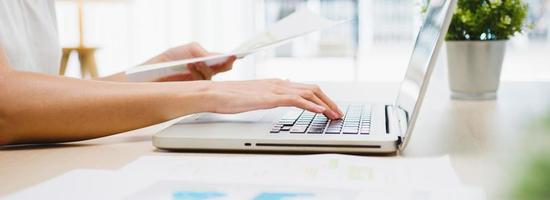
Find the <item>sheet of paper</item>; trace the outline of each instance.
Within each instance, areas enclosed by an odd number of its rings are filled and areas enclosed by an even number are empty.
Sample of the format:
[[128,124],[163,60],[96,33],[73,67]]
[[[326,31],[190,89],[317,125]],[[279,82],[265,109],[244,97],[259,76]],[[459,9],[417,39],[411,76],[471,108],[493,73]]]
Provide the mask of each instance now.
[[[114,185],[114,184],[118,183],[117,173],[115,171],[101,170],[73,170],[57,177],[9,196],[4,199],[17,200],[48,199],[113,199],[112,196],[119,197],[126,195],[126,190],[117,189],[122,187]],[[127,185],[121,185],[125,187]]]
[[276,199],[393,199],[428,200],[433,199],[480,200],[485,198],[481,190],[460,185],[450,165],[448,157],[432,158],[418,158],[414,159],[363,157],[326,154],[328,155],[294,156],[231,156],[227,157],[199,156],[145,156],[116,171],[96,170],[75,170],[35,186],[6,197],[6,199],[24,200],[29,199],[104,199],[225,199],[253,200]]
[[301,9],[284,18],[272,25],[266,30],[245,42],[236,49],[231,52],[238,56],[247,55],[251,53],[259,51],[290,40],[304,35],[313,32],[321,30],[350,21],[348,20],[343,20],[339,21],[329,20],[321,17],[317,14],[307,9]]
[[164,77],[176,74],[183,74],[188,73],[187,65],[191,63],[204,62],[209,66],[213,66],[225,62],[231,55],[240,58],[289,41],[294,38],[302,36],[312,32],[322,30],[349,21],[335,21],[326,19],[307,9],[302,9],[286,17],[272,25],[266,30],[247,41],[232,51],[226,54],[197,58],[147,65],[138,66],[127,70],[126,73],[128,81],[151,81],[156,80],[161,77]]
[[35,186],[5,197],[5,199],[16,200],[52,199],[107,200],[129,199],[174,200],[199,200],[206,199],[229,200],[301,200],[305,199],[356,200],[368,199],[391,200],[397,199],[408,200],[437,200],[441,199],[458,200],[485,200],[484,192],[476,188],[466,187],[448,187],[444,186],[430,187],[421,187],[413,186],[405,188],[382,186],[366,186],[359,189],[355,188],[349,188],[345,185],[338,187],[306,186],[289,184],[279,185],[270,183],[256,184],[221,182],[188,181],[172,180],[148,179],[138,175],[121,174],[114,171],[96,170],[75,170]]
[[345,185],[350,188],[361,188],[368,185],[394,185],[439,186],[443,185],[450,186],[461,185],[447,157],[433,158],[419,158],[415,159],[364,157],[330,154],[322,154],[320,155],[294,156],[240,156],[218,157],[196,156],[145,156],[129,164],[120,171],[124,173],[141,174],[151,177],[170,180],[211,181],[211,182],[230,181],[248,183],[262,183],[267,182],[277,184],[286,184],[290,182],[296,184],[324,186],[338,186]]
[[213,66],[221,64],[227,60],[231,55],[224,55],[218,55],[203,57],[188,59],[162,63],[146,65],[131,68],[126,71],[127,80],[136,82],[139,81],[153,81],[158,79],[164,77],[176,74],[184,74],[189,72],[187,65],[193,63],[201,62],[205,62],[209,66]]

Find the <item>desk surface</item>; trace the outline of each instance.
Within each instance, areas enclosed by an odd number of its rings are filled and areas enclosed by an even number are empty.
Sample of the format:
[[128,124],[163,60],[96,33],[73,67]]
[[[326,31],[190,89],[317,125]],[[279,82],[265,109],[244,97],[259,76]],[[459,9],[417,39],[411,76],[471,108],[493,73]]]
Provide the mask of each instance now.
[[[536,128],[541,118],[550,115],[550,82],[508,82],[501,84],[498,101],[460,101],[450,100],[446,84],[435,81],[430,87],[415,130],[408,148],[400,156],[413,157],[450,155],[452,163],[463,183],[482,187],[491,199],[501,196],[511,179],[508,173],[509,169],[516,166],[517,158],[521,158],[524,146],[531,146],[535,140],[530,136],[545,130]],[[151,144],[151,136],[155,131],[144,133],[131,133],[75,143],[42,146],[7,148],[0,149],[0,196],[34,185],[73,169],[82,168],[105,169],[117,169],[142,155],[183,154],[157,151]],[[327,93],[337,100],[346,100],[375,102],[392,100],[396,94],[398,83],[326,83],[321,85]],[[350,99],[345,99],[347,91],[356,91]],[[208,156],[216,156],[225,155],[209,153]]]

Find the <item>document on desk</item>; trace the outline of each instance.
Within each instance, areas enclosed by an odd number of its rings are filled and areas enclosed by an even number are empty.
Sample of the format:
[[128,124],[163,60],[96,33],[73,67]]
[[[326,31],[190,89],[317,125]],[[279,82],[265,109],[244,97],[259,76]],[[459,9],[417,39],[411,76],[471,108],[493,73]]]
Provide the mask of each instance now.
[[210,66],[214,66],[223,63],[232,56],[239,58],[288,42],[292,39],[303,36],[309,33],[326,29],[350,20],[336,21],[326,19],[318,15],[307,9],[302,9],[282,19],[269,27],[263,32],[250,39],[239,46],[229,53],[218,55],[189,59],[168,62],[155,64],[137,66],[126,71],[128,81],[153,81],[163,77],[179,74],[189,73],[187,65],[192,63],[203,62]]
[[281,199],[407,199],[415,200],[419,199],[428,200],[432,199],[481,200],[485,197],[481,190],[461,185],[450,164],[448,157],[407,159],[401,158],[378,158],[327,154],[325,155],[289,156],[237,156],[219,157],[199,155],[195,156],[148,156],[142,157],[120,169],[115,171],[99,170],[75,170],[43,183],[7,197],[11,199],[34,199],[38,196],[42,199],[222,199],[256,200]]
[[283,184],[290,182],[297,184],[330,186],[363,187],[367,185],[423,185],[427,186],[438,185],[456,186],[460,183],[452,168],[448,157],[434,158],[414,158],[416,159],[364,157],[333,154],[322,154],[318,155],[294,156],[241,156],[219,157],[191,156],[144,156],[120,169],[122,173],[140,174],[172,180],[226,181],[250,183],[266,183],[264,182]]

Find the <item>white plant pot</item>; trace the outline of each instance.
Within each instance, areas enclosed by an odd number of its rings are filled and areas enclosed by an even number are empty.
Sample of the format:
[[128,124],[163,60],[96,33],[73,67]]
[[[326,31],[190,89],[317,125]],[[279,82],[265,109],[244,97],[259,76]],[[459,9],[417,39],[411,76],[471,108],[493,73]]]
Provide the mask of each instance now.
[[446,41],[448,68],[448,74],[452,99],[473,100],[489,100],[496,99],[500,80],[500,76],[504,57],[507,40],[498,40],[494,41]]

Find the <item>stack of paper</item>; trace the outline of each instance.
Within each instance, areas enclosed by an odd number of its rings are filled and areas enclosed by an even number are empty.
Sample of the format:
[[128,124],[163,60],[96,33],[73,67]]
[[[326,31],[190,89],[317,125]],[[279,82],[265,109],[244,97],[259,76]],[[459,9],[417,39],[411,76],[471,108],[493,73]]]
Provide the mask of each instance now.
[[241,58],[253,53],[282,44],[298,37],[303,36],[309,33],[329,28],[347,21],[334,21],[326,19],[306,9],[302,9],[282,19],[268,28],[268,29],[245,42],[241,45],[229,53],[220,55],[181,60],[169,62],[148,65],[144,65],[132,68],[126,71],[127,81],[152,81],[164,77],[176,74],[183,74],[188,73],[187,64],[202,62],[209,66],[214,66],[225,62],[229,57],[234,56]]
[[148,156],[140,158],[117,171],[95,170],[76,170],[7,197],[11,199],[91,199],[163,199],[186,200],[219,199],[262,200],[293,199],[443,199],[484,199],[484,193],[478,189],[462,186],[452,168],[448,157],[407,159],[403,158],[378,158],[328,154],[324,155],[292,156],[228,156],[224,157],[210,156]]

